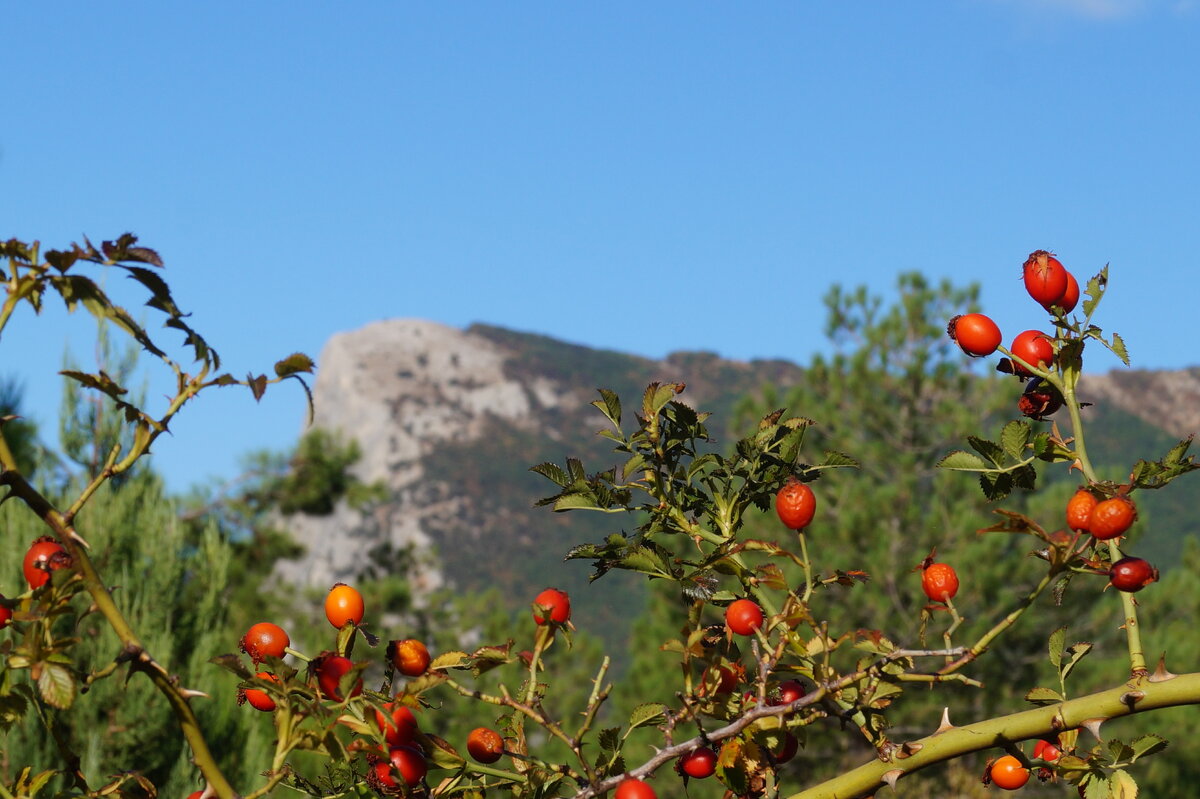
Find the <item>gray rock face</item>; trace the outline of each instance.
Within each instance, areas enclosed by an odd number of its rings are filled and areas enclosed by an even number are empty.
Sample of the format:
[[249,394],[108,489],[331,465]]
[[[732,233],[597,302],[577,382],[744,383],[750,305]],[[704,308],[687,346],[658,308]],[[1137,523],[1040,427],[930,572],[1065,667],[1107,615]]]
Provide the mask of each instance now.
[[[533,407],[554,407],[564,393],[549,379],[538,379],[531,385],[506,377],[503,366],[510,354],[486,338],[426,320],[397,319],[372,323],[358,330],[333,336],[321,353],[314,389],[315,425],[358,441],[363,455],[355,468],[357,478],[367,483],[382,481],[394,499],[367,516],[342,504],[328,517],[294,515],[285,522],[295,539],[307,549],[306,557],[280,565],[281,577],[300,584],[323,585],[355,579],[368,549],[383,544],[398,550],[410,546],[425,552],[430,542],[423,529],[428,519],[455,513],[458,500],[452,493],[423,486],[422,458],[441,443],[477,439],[487,414],[521,426],[534,425]],[[434,588],[442,581],[437,570],[428,567],[419,571],[417,589]]]

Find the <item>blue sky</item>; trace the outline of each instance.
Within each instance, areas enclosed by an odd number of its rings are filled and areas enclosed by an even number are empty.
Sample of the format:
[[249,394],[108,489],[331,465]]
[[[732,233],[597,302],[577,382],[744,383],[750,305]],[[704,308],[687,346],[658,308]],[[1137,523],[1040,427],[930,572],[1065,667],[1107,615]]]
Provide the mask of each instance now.
[[[7,39],[0,81],[6,112],[0,136],[0,234],[61,246],[85,234],[96,241],[131,230],[163,254],[176,297],[236,374],[263,369],[295,349],[317,356],[329,335],[387,317],[421,317],[459,326],[481,321],[650,356],[697,348],[736,358],[781,357],[803,361],[823,347],[821,297],[833,281],[889,292],[901,270],[982,283],[984,305],[1009,332],[1040,324],[1019,281],[1020,264],[1032,249],[1052,249],[1081,277],[1111,262],[1112,288],[1099,323],[1124,335],[1137,368],[1181,367],[1200,363],[1191,332],[1200,279],[1200,61],[1198,4],[1147,0],[949,0],[938,3],[230,3],[9,3],[0,12]],[[305,408],[298,390],[271,392],[261,405],[227,390],[188,407],[154,457],[175,489],[210,476],[232,477],[248,449],[287,447],[302,426]],[[91,325],[50,313],[17,317],[0,342],[0,373],[22,377],[32,415],[49,431],[56,425],[62,352],[90,357]]]

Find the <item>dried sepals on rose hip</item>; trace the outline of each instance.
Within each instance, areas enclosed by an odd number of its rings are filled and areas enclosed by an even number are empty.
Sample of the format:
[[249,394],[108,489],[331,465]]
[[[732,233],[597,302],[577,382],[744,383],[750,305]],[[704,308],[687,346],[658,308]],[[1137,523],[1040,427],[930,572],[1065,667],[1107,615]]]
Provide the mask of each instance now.
[[1068,287],[1068,272],[1054,254],[1044,250],[1036,250],[1029,255],[1023,266],[1023,280],[1028,293],[1037,302],[1045,307],[1049,307],[1061,302]]
[[1024,416],[1041,421],[1057,412],[1062,406],[1064,401],[1060,392],[1052,385],[1041,379],[1036,377],[1030,380],[1018,401],[1018,408]]

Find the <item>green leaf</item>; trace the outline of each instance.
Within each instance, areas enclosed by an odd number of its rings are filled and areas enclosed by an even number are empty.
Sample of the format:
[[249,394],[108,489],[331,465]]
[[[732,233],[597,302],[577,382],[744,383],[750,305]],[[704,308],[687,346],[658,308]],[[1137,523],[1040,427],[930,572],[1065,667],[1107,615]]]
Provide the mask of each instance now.
[[826,449],[824,453],[824,460],[816,466],[810,468],[860,468],[861,465],[859,461],[843,453]]
[[600,400],[593,401],[591,404],[600,410],[609,420],[614,426],[619,427],[621,419],[621,405],[619,397],[616,393],[608,389],[598,389],[601,396]]
[[621,741],[620,732],[620,727],[604,728],[600,733],[599,738],[599,744],[601,749],[605,751],[612,752],[619,750]]
[[1029,423],[1021,421],[1010,421],[1003,427],[1001,435],[1001,445],[1006,453],[1015,460],[1020,460],[1030,439],[1032,428]]
[[116,383],[102,369],[97,375],[71,370],[61,370],[59,374],[79,382],[85,386],[99,391],[111,397],[116,398],[128,393],[128,390]]
[[1126,367],[1130,365],[1130,360],[1124,343],[1122,339],[1115,331],[1112,336],[1112,342],[1109,348],[1123,363]]
[[250,389],[256,401],[259,401],[264,394],[267,386],[267,379],[265,375],[260,375],[256,377],[251,373],[247,373],[246,384]]
[[210,658],[210,662],[235,674],[242,680],[247,680],[252,679],[255,675],[246,667],[241,659],[237,655],[231,654],[225,654]]
[[444,738],[425,732],[424,737],[430,742],[429,753],[429,759],[432,766],[436,768],[449,769],[459,768],[464,762],[464,758]]
[[1069,659],[1061,668],[1061,680],[1065,681],[1078,663],[1092,650],[1093,646],[1090,642],[1077,642],[1066,649],[1065,654],[1069,655]]
[[561,487],[566,487],[571,482],[564,471],[558,466],[551,462],[546,462],[531,467],[530,470],[545,477]]
[[1049,659],[1053,666],[1058,670],[1060,669],[1062,655],[1065,644],[1065,633],[1067,628],[1064,626],[1055,630],[1051,635],[1048,642],[1049,650]]
[[296,352],[277,362],[274,367],[276,373],[280,378],[300,373],[311,373],[315,365],[311,358],[304,354]]
[[603,510],[592,496],[576,493],[570,493],[559,496],[553,503],[553,510],[557,512],[563,512],[571,510]]
[[629,722],[629,731],[645,725],[655,724],[664,719],[667,709],[666,705],[659,703],[644,703],[636,706],[631,716]]
[[1125,771],[1118,769],[1109,776],[1109,781],[1108,792],[1110,799],[1137,799],[1139,793],[1137,784],[1133,777]]
[[659,554],[646,546],[635,546],[618,563],[623,568],[656,576],[671,577],[671,572],[667,564]]
[[1035,687],[1028,692],[1025,696],[1025,700],[1036,705],[1042,706],[1059,703],[1064,701],[1063,697],[1057,692],[1045,687]]
[[1004,452],[1000,446],[992,441],[975,436],[968,436],[967,439],[969,445],[992,463],[996,465],[1001,465],[1005,463]]
[[961,450],[956,450],[947,454],[935,465],[940,468],[963,471],[984,471],[992,467],[977,455]]
[[429,670],[433,670],[453,668],[467,668],[469,664],[469,660],[470,656],[466,653],[461,651],[448,651],[440,654],[429,663]]
[[1168,746],[1168,741],[1159,736],[1154,734],[1147,734],[1139,737],[1130,742],[1130,747],[1133,751],[1131,762],[1143,757],[1155,754],[1162,751]]
[[1088,280],[1085,292],[1087,299],[1082,303],[1083,311],[1086,317],[1090,318],[1093,314],[1103,295],[1105,286],[1107,282],[1107,265],[1100,273]]
[[683,390],[682,385],[672,383],[664,384],[655,382],[648,385],[643,397],[643,415],[647,420],[655,417],[674,397],[678,393]]
[[71,672],[66,668],[55,663],[43,662],[41,666],[41,672],[37,682],[39,691],[46,704],[61,710],[67,710],[71,705],[75,697],[76,689],[75,680]]

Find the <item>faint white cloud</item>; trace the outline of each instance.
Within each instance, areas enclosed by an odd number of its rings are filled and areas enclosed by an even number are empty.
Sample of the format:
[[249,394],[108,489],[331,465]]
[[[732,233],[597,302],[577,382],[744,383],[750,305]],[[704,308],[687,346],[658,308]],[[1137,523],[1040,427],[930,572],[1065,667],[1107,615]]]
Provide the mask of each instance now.
[[[1018,6],[1030,11],[1041,12],[1060,13],[1088,19],[1101,20],[1112,20],[1128,18],[1139,14],[1149,9],[1152,4],[1149,0],[993,0],[1004,5]],[[1177,10],[1183,10],[1182,6],[1193,6],[1192,0],[1180,0],[1172,4]]]

